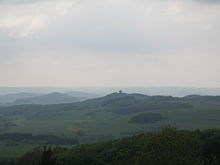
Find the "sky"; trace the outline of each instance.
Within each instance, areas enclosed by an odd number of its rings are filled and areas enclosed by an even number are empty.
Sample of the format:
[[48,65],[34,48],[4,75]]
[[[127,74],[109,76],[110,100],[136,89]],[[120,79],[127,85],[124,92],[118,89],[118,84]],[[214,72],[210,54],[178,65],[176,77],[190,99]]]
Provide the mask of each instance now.
[[38,87],[47,86],[55,87],[112,86],[126,86],[165,87],[169,86],[182,87],[220,87],[220,0],[100,0],[0,0],[0,86],[34,86]]

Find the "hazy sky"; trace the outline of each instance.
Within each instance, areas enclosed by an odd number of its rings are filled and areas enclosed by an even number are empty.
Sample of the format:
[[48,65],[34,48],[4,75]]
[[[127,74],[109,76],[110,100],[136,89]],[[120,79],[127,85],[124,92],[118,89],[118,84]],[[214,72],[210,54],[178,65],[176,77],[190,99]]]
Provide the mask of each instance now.
[[0,0],[0,86],[167,86],[220,87],[220,0]]

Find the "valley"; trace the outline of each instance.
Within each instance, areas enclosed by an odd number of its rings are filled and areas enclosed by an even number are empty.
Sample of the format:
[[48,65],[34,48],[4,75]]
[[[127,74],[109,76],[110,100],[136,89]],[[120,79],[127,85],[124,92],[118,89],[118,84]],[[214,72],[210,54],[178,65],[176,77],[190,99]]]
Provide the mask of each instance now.
[[[102,97],[74,103],[59,104],[43,105],[31,104],[0,107],[0,115],[1,119],[0,126],[0,135],[6,135],[11,133],[21,134],[30,134],[34,137],[39,135],[43,137],[48,135],[59,138],[77,138],[77,143],[75,144],[91,143],[124,137],[146,132],[152,132],[160,130],[162,126],[171,125],[176,127],[179,129],[185,129],[189,130],[213,128],[219,128],[220,122],[220,97],[216,96],[197,96],[197,95],[182,97],[182,98],[167,96],[149,96],[141,94],[134,94],[118,93],[116,92]],[[63,143],[49,143],[49,141],[42,139],[41,141],[27,140],[16,141],[16,146],[51,144],[58,145]],[[13,145],[13,138],[11,144],[3,141],[1,144],[2,146]],[[64,143],[66,145],[73,145],[73,143]]]

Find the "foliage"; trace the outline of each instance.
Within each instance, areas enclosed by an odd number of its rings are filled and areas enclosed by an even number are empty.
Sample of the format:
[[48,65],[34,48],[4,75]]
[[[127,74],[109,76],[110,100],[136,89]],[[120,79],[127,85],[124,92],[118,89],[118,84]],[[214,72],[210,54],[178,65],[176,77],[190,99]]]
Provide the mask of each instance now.
[[52,135],[36,135],[20,133],[7,133],[0,135],[0,141],[4,142],[11,145],[15,144],[19,142],[21,143],[32,144],[40,144],[55,145],[65,145],[69,144],[75,145],[73,144],[78,144],[79,142],[77,137],[67,138],[69,137],[60,137]]
[[[178,130],[175,128],[169,126],[164,128],[160,132],[141,134],[136,136],[123,138],[123,139],[92,144],[82,145],[77,146],[70,149],[62,148],[43,148],[39,154],[39,150],[34,150],[26,154],[21,158],[19,159],[18,164],[25,161],[28,161],[30,165],[36,159],[38,159],[38,165],[43,165],[43,162],[49,165],[119,165],[144,165],[142,164],[151,165],[213,165],[219,163],[220,158],[219,151],[215,150],[214,144],[219,146],[218,137],[220,130],[192,131]],[[212,139],[212,144],[208,143],[208,139]],[[206,150],[208,146],[209,150]]]
[[137,115],[130,119],[132,120],[128,121],[131,123],[152,123],[162,120],[167,118],[162,117],[162,115],[158,113],[143,113],[138,115]]

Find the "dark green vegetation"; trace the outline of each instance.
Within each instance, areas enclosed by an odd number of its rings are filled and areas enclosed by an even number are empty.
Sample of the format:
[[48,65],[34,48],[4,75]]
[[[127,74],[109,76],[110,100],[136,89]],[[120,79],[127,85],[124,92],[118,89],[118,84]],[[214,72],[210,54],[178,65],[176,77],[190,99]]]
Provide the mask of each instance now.
[[156,133],[146,133],[131,137],[123,138],[119,140],[110,141],[99,143],[75,146],[75,147],[69,149],[60,147],[51,148],[51,147],[36,148],[28,152],[18,159],[10,163],[12,164],[23,165],[218,165],[220,162],[220,130],[214,129],[199,131],[200,130],[194,131],[177,130],[171,127],[167,127]]
[[[113,93],[103,97],[74,103],[46,105],[20,105],[4,107],[0,107],[0,134],[12,133],[31,134],[35,137],[40,135],[47,136],[54,136],[60,138],[67,138],[76,137],[79,143],[91,143],[133,135],[143,132],[150,132],[158,130],[164,125],[173,124],[178,128],[191,130],[199,128],[202,129],[215,128],[219,128],[220,124],[220,97],[216,96],[200,96],[194,95],[181,98],[166,96],[149,96],[137,94]],[[47,144],[44,139],[42,143],[38,142],[24,140],[24,143],[18,143],[17,148],[21,147],[25,145]],[[3,157],[1,150],[8,145],[5,141],[1,143],[0,152],[0,157]],[[15,155],[9,153],[7,157],[17,157],[17,154]],[[157,114],[150,117],[152,119],[149,119],[149,114]],[[16,141],[12,141],[12,144]],[[143,114],[148,114],[147,116]]]
[[35,135],[33,136],[32,134],[12,133],[8,133],[0,135],[0,139],[1,143],[5,143],[8,146],[15,146],[19,144],[19,143],[30,144],[42,144],[44,143],[46,145],[70,145],[79,144],[77,137],[67,138],[69,137],[60,137],[52,135]]
[[131,119],[129,122],[134,123],[154,123],[161,120],[165,119],[167,118],[162,117],[161,114],[157,113],[142,113],[144,114],[140,114],[136,116],[135,116],[132,118]]

